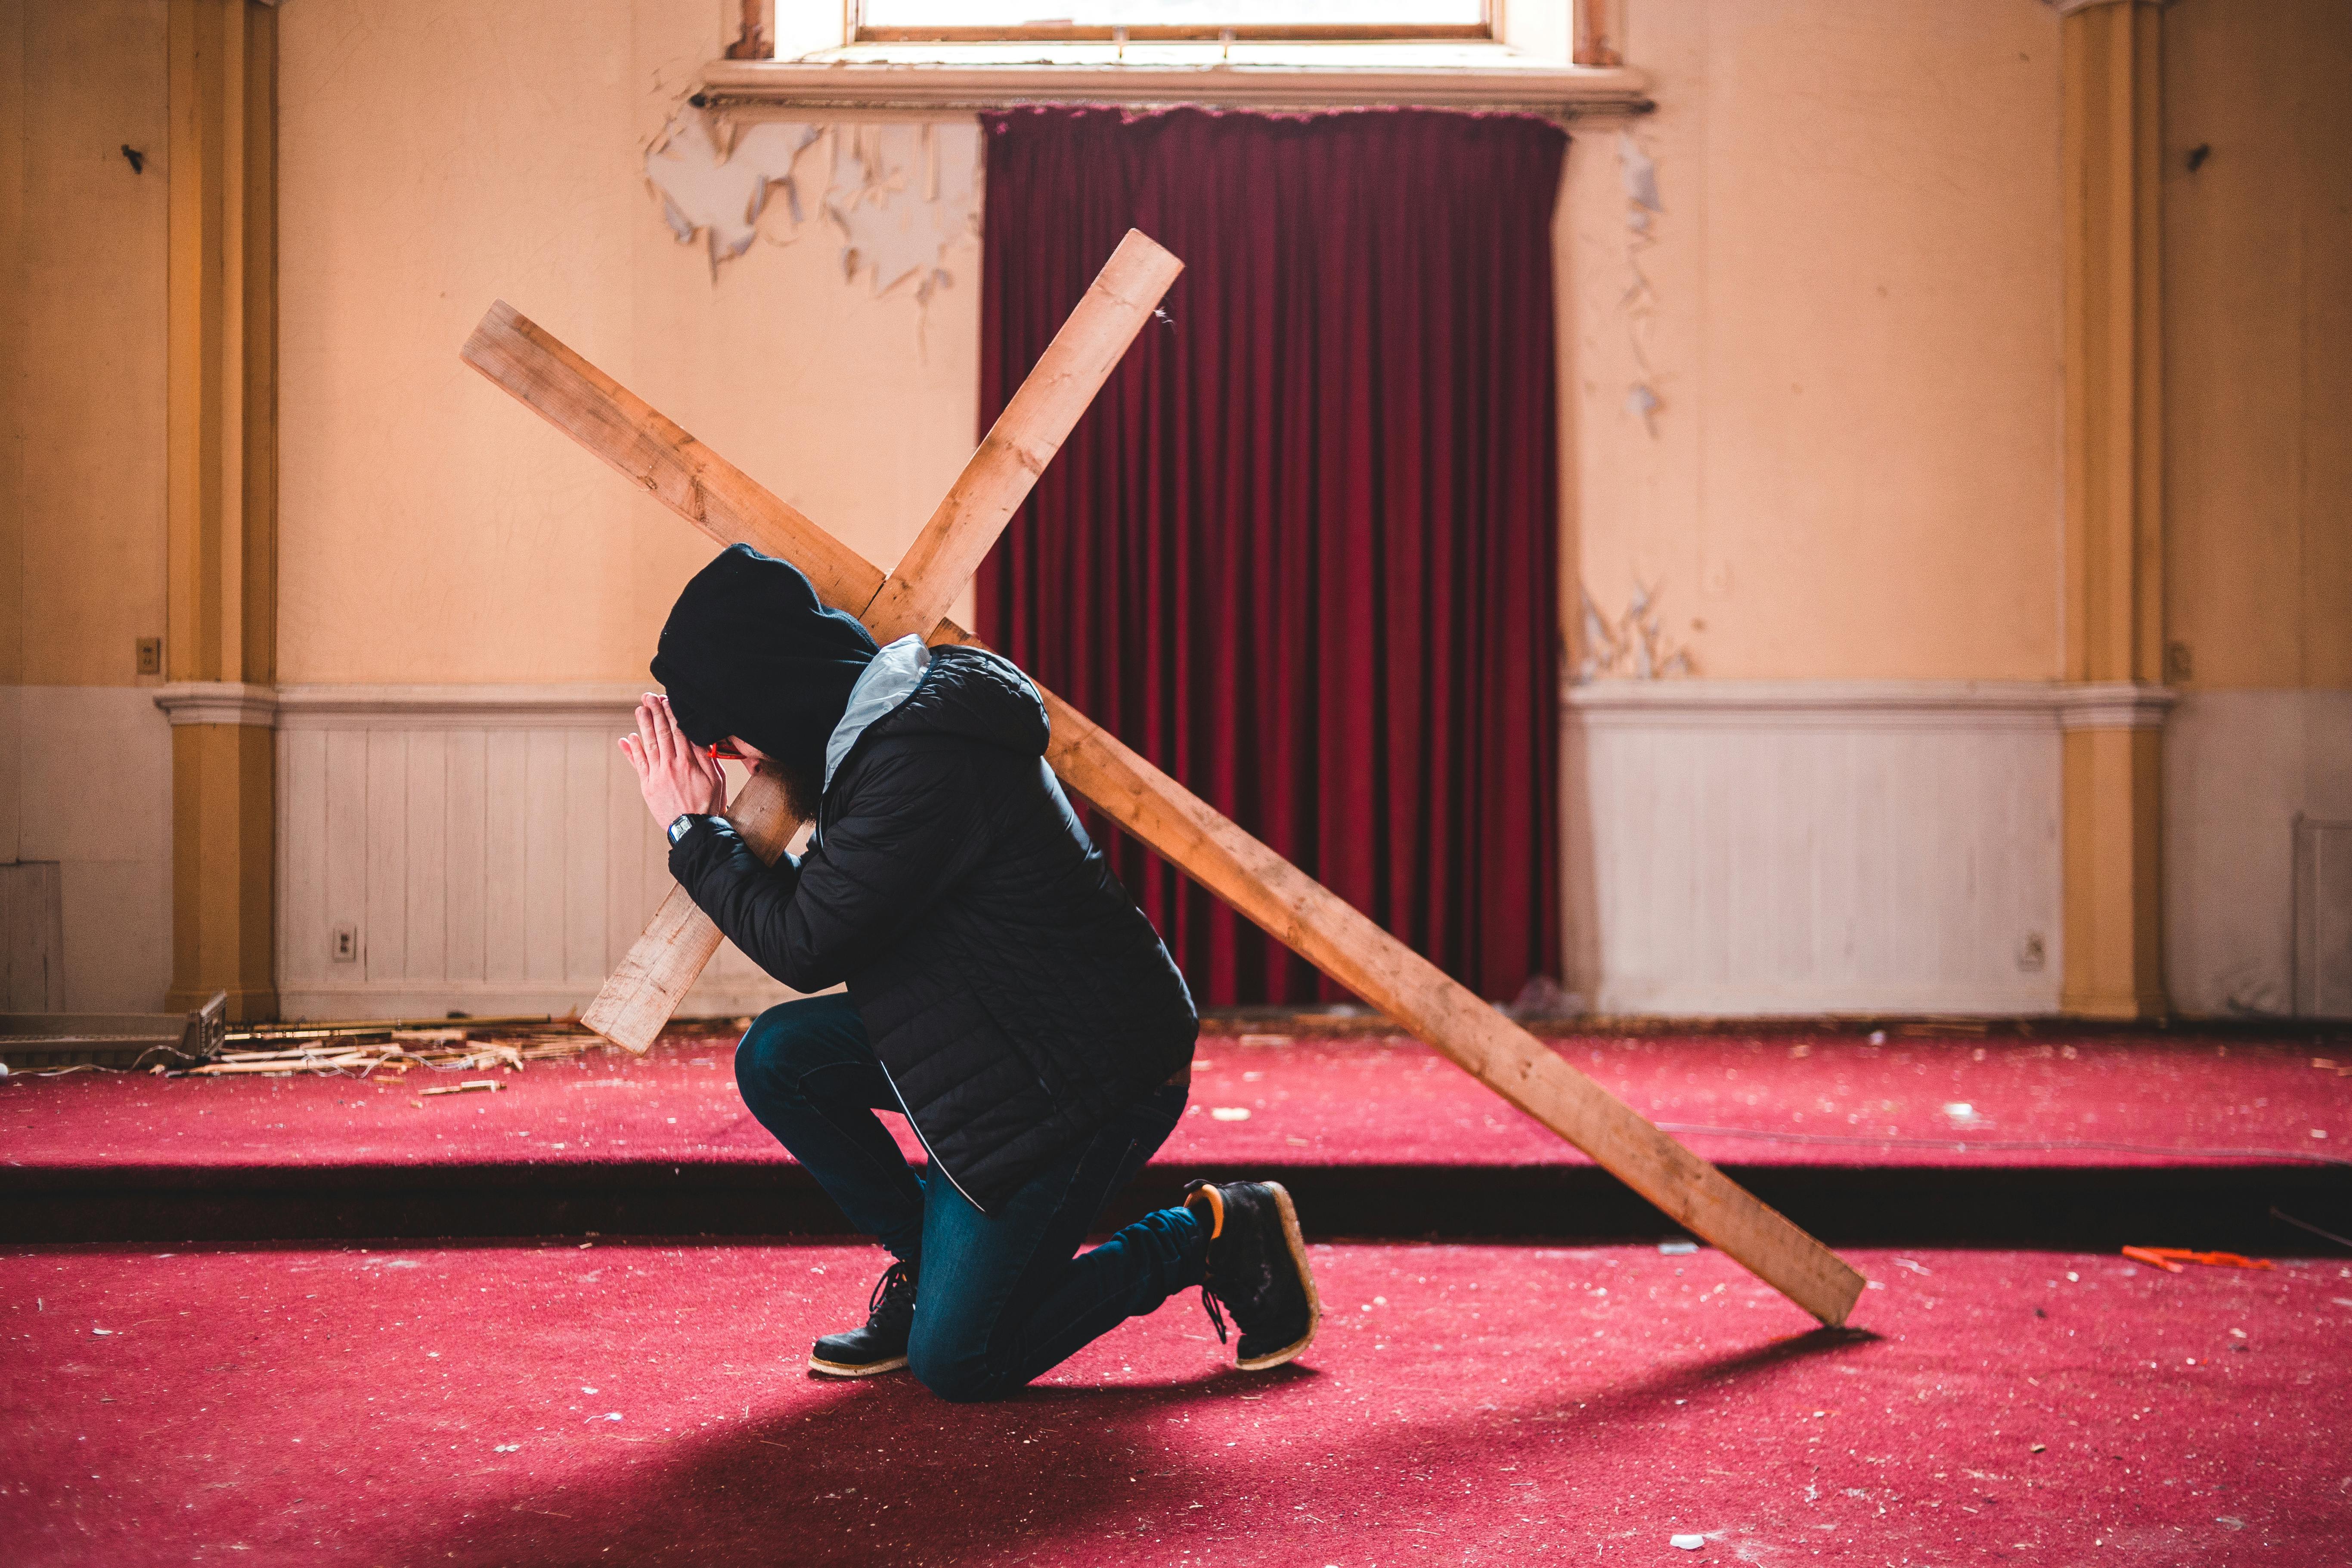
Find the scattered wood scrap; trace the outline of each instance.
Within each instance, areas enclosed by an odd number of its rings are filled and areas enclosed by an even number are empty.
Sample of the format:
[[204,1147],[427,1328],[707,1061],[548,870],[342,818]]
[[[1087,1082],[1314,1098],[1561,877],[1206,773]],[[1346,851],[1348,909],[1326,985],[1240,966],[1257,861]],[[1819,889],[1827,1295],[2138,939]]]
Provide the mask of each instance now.
[[[402,1077],[418,1067],[441,1073],[500,1068],[518,1073],[530,1061],[570,1058],[605,1045],[604,1039],[572,1021],[543,1018],[419,1025],[391,1020],[373,1024],[262,1027],[233,1032],[217,1059],[172,1076],[285,1076],[300,1072],[368,1078],[383,1072]],[[495,1089],[496,1080],[479,1080]]]

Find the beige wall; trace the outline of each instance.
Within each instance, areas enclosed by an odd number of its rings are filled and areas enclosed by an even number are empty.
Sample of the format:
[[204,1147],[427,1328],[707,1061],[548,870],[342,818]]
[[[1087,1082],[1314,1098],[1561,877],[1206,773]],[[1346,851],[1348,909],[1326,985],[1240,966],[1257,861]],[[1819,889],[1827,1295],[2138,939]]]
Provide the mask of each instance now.
[[[2059,89],[2056,18],[2039,0],[1717,3],[1633,0],[1624,30],[1628,60],[1652,74],[1659,111],[1632,123],[1631,136],[1655,161],[1663,205],[1646,245],[1628,229],[1615,129],[1591,126],[1572,149],[1559,262],[1566,297],[1566,560],[1607,615],[1622,611],[1637,578],[1662,586],[1663,618],[1704,676],[2056,679],[2061,651]],[[1645,380],[1660,398],[1653,435],[1625,405],[1630,387]]]
[[[666,605],[705,547],[457,365],[454,350],[491,297],[507,297],[803,509],[887,563],[970,450],[975,410],[976,254],[950,258],[961,282],[922,307],[845,286],[823,227],[710,272],[700,247],[675,245],[636,174],[644,148],[719,38],[719,10],[700,0],[502,6],[307,0],[283,17],[284,414],[281,679],[291,682],[636,679]],[[1710,676],[2053,678],[2058,666],[2056,26],[2044,5],[2009,0],[1962,19],[1940,5],[1639,5],[1627,33],[1664,107],[1633,132],[1658,163],[1665,208],[1638,264],[1654,289],[1647,319],[1621,306],[1632,275],[1613,129],[1591,127],[1573,150],[1563,220],[1567,571],[1613,613],[1639,578],[1660,583],[1671,626]],[[1661,398],[1654,437],[1623,409],[1639,333]]]
[[[457,348],[492,299],[506,298],[782,495],[887,566],[911,539],[974,445],[977,400],[977,243],[949,258],[957,283],[919,307],[907,289],[880,300],[842,279],[839,246],[820,220],[788,245],[765,242],[713,275],[703,247],[676,244],[641,176],[645,149],[720,44],[721,7],[702,0],[535,0],[486,7],[466,1],[302,0],[281,16],[282,405],[280,680],[289,683],[642,680],[658,626],[679,586],[712,548],[457,362]],[[782,237],[781,199],[765,225]]]
[[[5,311],[7,443],[0,466],[12,501],[0,524],[8,528],[2,671],[10,682],[72,686],[136,684],[134,642],[164,631],[164,351],[167,185],[163,0],[100,0],[73,5],[13,0],[0,6],[0,180],[5,180]],[[144,174],[135,174],[119,149],[127,143],[148,155]]]
[[[879,562],[895,558],[972,445],[976,380],[977,247],[950,256],[957,283],[923,304],[843,282],[837,241],[819,221],[793,239],[779,202],[754,252],[713,274],[702,247],[675,244],[640,176],[644,150],[727,33],[721,0],[299,0],[281,16],[282,410],[280,679],[291,684],[639,681],[661,615],[709,547],[458,364],[455,351],[490,299],[505,296]],[[2040,1],[1631,0],[1622,36],[1663,106],[1629,131],[1656,164],[1664,205],[1645,240],[1628,230],[1614,124],[1580,127],[1561,213],[1564,574],[1614,614],[1641,578],[1706,677],[2055,679],[2060,671],[2058,23]],[[85,860],[75,920],[157,919],[102,982],[124,1005],[167,965],[168,744],[132,669],[132,643],[163,624],[164,60],[163,0],[0,0],[0,856]],[[2352,467],[2339,410],[2352,402],[2347,10],[2330,0],[2183,0],[2167,18],[2168,635],[2190,648],[2199,735],[2251,724],[2317,770],[2302,806],[2332,809],[2345,780],[2322,740],[2333,709],[2221,712],[2242,689],[2352,687]],[[2168,760],[2168,857],[2179,868],[2170,907],[2225,910],[2231,933],[2282,920],[2276,889],[2231,883],[2248,859],[2209,828],[2242,812],[2209,775],[2244,748],[2230,741]],[[2179,917],[2175,969],[2219,963]],[[1624,404],[1636,381],[1658,394],[1654,434]],[[135,176],[116,149],[128,141],[151,157]]]
[[[2284,1013],[2295,1009],[2294,931],[2328,925],[2309,888],[2297,911],[2292,860],[2295,817],[2352,822],[2352,8],[2336,0],[2182,0],[2164,14],[2163,239],[2167,636],[2189,658],[2182,701],[2167,728],[2164,762],[2166,966],[2174,1005],[2196,1014]],[[2305,1006],[2316,989],[2302,975]]]
[[[160,1006],[170,967],[170,746],[165,724],[136,672],[135,642],[165,633],[164,423],[167,155],[163,0],[0,0],[0,859],[59,862],[67,1008],[93,1010]],[[146,154],[144,173],[134,173],[120,150],[126,143]]]
[[[2164,241],[2168,636],[2189,650],[2191,688],[2352,688],[2352,8],[2336,0],[2184,0],[2165,14]],[[2200,146],[2210,150],[2193,173],[2187,159]]]

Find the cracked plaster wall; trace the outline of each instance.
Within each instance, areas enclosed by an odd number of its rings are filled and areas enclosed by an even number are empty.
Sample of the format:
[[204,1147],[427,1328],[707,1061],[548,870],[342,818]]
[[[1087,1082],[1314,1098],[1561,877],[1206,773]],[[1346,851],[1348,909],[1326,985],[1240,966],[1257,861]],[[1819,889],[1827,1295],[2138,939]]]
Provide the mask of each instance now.
[[[977,240],[950,237],[941,288],[845,286],[828,144],[786,149],[803,214],[775,186],[739,259],[713,263],[711,212],[682,212],[695,242],[680,246],[645,176],[698,66],[724,47],[724,7],[687,0],[531,1],[506,7],[308,0],[284,16],[284,671],[289,681],[635,679],[662,610],[705,548],[456,364],[454,349],[489,299],[501,293],[879,562],[896,557],[971,447],[976,408]],[[1964,16],[1927,4],[1633,0],[1622,26],[1629,55],[1654,73],[1662,109],[1630,130],[1655,173],[1658,204],[1639,259],[1649,297],[1628,305],[1628,195],[1612,128],[1587,126],[1572,153],[1561,218],[1565,575],[1613,619],[1644,584],[1670,641],[1707,676],[2049,678],[2059,661],[2057,24],[2039,0],[1998,0]],[[743,121],[737,134],[788,140],[788,125]]]
[[[700,64],[724,47],[731,7],[716,0],[301,1],[281,12],[281,671],[289,683],[637,680],[662,614],[709,547],[457,363],[456,348],[491,298],[504,295],[880,563],[895,559],[971,449],[976,409],[977,244],[952,239],[930,300],[844,282],[841,240],[805,233],[714,268],[707,243],[677,244],[646,168]],[[1588,588],[1608,626],[1643,592],[1661,642],[1706,677],[2052,679],[2060,669],[2058,24],[2041,0],[1628,0],[1619,41],[1654,80],[1660,111],[1629,125],[1580,127],[1560,212],[1564,610]],[[2326,163],[2264,162],[2280,148],[2326,147],[2294,115],[2343,101],[2311,91],[2342,47],[2342,10],[2317,0],[2264,12],[2267,36],[2226,36],[2224,0],[2185,0],[2168,23],[2177,67],[2213,43],[2171,99],[2219,110],[2204,195],[2168,190],[2172,385],[2208,401],[2175,403],[2171,616],[2198,661],[2168,797],[2222,823],[2244,816],[2242,798],[2204,791],[2251,743],[2332,738],[2344,674],[2342,451],[2331,365],[2311,334],[2338,328],[2347,243]],[[110,152],[123,139],[162,143],[161,0],[68,8],[0,0],[0,152],[18,363],[79,368],[36,402],[12,393],[6,530],[5,735],[22,756],[70,754],[31,731],[25,692],[101,683],[162,612],[163,222],[159,161],[138,184]],[[2215,890],[2189,873],[2252,863],[2220,837],[2183,858],[2187,817],[2168,826],[2176,987],[2213,1007],[2271,982],[2275,950],[2224,952],[2179,919],[2183,898],[2275,921],[2274,889]],[[58,321],[118,328],[121,353],[92,357],[35,342],[44,298]],[[1626,177],[1646,162],[1656,205],[1637,234]],[[2271,701],[2302,689],[2242,735],[2227,703]],[[22,802],[26,821],[73,792],[51,778]],[[2321,768],[2305,804],[2334,805],[2341,760]],[[806,230],[823,187],[807,148]],[[13,773],[0,800],[12,836],[20,808]]]
[[982,154],[976,119],[824,122],[768,117],[732,120],[689,106],[679,110],[646,152],[646,176],[678,243],[704,247],[714,270],[759,248],[802,243],[838,248],[844,279],[879,297],[904,286],[922,303],[954,282],[949,253],[980,234]]
[[1583,126],[1571,152],[1559,228],[1562,298],[1564,611],[1575,619],[1581,586],[1612,621],[1642,588],[1699,676],[1756,678],[2053,679],[2059,674],[2061,305],[2058,22],[2041,0],[1998,0],[1960,7],[1893,0],[1627,0],[1619,37],[1628,59],[1652,74],[1658,111],[1627,124]]
[[290,683],[641,680],[662,616],[711,546],[458,363],[456,351],[491,299],[504,297],[877,563],[894,561],[943,494],[977,439],[977,239],[950,243],[943,264],[954,281],[919,303],[910,286],[882,296],[844,282],[838,245],[778,244],[715,268],[703,245],[678,245],[646,181],[646,157],[682,103],[697,68],[724,47],[728,7],[698,0],[529,0],[487,7],[454,0],[302,0],[281,16],[281,679]]

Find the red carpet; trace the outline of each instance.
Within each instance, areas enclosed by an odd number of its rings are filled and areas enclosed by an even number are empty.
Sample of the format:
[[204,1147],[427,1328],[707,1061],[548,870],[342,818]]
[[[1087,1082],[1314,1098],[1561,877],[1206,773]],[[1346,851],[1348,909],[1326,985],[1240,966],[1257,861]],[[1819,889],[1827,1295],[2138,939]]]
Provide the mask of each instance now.
[[[2273,1205],[2342,1233],[2352,1226],[2352,1078],[2312,1063],[2323,1045],[2168,1037],[1868,1041],[1837,1037],[1564,1037],[1558,1047],[1785,1212],[1843,1244],[2112,1247],[2131,1242],[2272,1250],[2310,1244],[2269,1220]],[[121,1074],[12,1079],[0,1098],[0,1241],[224,1240],[573,1234],[830,1235],[839,1215],[742,1107],[731,1078],[731,1037],[679,1035],[642,1061],[610,1050],[499,1075],[500,1091],[423,1098],[424,1070],[402,1083],[325,1078],[167,1079]],[[1428,1049],[1407,1040],[1303,1038],[1282,1045],[1204,1039],[1191,1110],[1128,1206],[1166,1201],[1186,1175],[1275,1174],[1295,1185],[1318,1234],[1388,1237],[1539,1237],[1586,1240],[1660,1235],[1663,1220],[1576,1152]]]
[[0,1260],[7,1342],[0,1370],[0,1539],[10,1564],[685,1563],[1371,1565],[1395,1563],[2343,1563],[2352,1526],[2352,1266],[2290,1259],[2274,1271],[2156,1274],[2110,1256],[1924,1252],[1854,1255],[1874,1279],[1854,1321],[1876,1337],[1806,1334],[1797,1313],[1716,1254],[1665,1258],[1653,1248],[1356,1246],[1318,1248],[1328,1326],[1301,1367],[1255,1378],[1234,1373],[1191,1297],[1118,1331],[1010,1405],[949,1407],[898,1376],[851,1386],[812,1383],[800,1369],[811,1333],[856,1318],[878,1258],[868,1248],[645,1244],[396,1249],[16,1249]]
[[[1556,1047],[1648,1117],[1693,1131],[1685,1139],[1709,1159],[1832,1164],[2170,1164],[2190,1157],[2260,1162],[2352,1159],[2352,1077],[2313,1067],[2310,1045],[2140,1037],[1970,1041],[1697,1037],[1556,1039]],[[65,1171],[152,1163],[197,1168],[365,1165],[783,1162],[788,1157],[745,1110],[732,1081],[730,1037],[673,1037],[643,1060],[612,1049],[503,1074],[500,1092],[416,1099],[415,1088],[487,1075],[409,1073],[407,1082],[309,1077],[166,1079],[122,1073],[14,1079],[0,1098],[8,1163]],[[1300,1039],[1277,1047],[1209,1037],[1202,1042],[1190,1115],[1159,1158],[1167,1164],[1576,1164],[1584,1157],[1430,1049],[1410,1039]]]

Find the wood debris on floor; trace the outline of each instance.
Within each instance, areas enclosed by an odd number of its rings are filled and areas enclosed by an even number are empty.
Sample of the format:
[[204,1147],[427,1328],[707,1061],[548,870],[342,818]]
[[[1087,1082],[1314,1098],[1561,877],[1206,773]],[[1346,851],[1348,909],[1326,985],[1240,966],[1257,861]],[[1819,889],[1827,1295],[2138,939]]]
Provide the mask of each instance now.
[[530,1061],[571,1058],[607,1043],[572,1019],[537,1017],[447,1021],[396,1021],[298,1026],[257,1026],[230,1033],[218,1058],[177,1073],[162,1065],[150,1069],[159,1076],[284,1076],[299,1073],[369,1077],[380,1072],[403,1076],[416,1067],[437,1071],[522,1070]]

